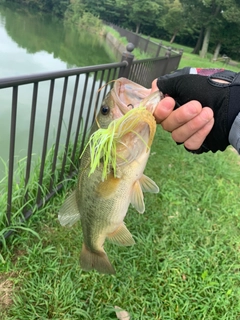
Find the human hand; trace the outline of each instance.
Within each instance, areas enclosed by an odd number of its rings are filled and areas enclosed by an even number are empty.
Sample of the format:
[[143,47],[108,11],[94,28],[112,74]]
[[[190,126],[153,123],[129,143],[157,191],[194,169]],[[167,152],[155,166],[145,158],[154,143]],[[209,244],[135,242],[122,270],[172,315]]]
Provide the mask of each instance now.
[[[157,123],[161,124],[164,130],[171,132],[173,140],[179,143],[183,143],[186,148],[192,151],[199,149],[203,143],[206,137],[212,129],[214,122],[213,113],[211,109],[207,107],[203,108],[199,102],[195,100],[193,100],[183,105],[175,110],[173,110],[176,103],[174,99],[170,97],[167,97],[161,100],[156,109],[154,115],[156,119]],[[157,79],[152,82],[152,91],[158,90],[156,83]]]
[[156,85],[161,92],[166,96],[170,96],[176,100],[171,102],[170,113],[166,116],[166,111],[161,110],[166,104],[163,99],[160,103],[155,112],[156,119],[160,122],[164,129],[172,132],[173,139],[178,142],[183,142],[186,148],[192,150],[196,153],[206,152],[210,150],[214,152],[219,150],[223,151],[229,144],[229,135],[232,125],[240,110],[239,95],[240,97],[240,80],[239,74],[227,70],[205,69],[184,68],[172,74],[164,76],[153,82],[152,90],[156,89]]

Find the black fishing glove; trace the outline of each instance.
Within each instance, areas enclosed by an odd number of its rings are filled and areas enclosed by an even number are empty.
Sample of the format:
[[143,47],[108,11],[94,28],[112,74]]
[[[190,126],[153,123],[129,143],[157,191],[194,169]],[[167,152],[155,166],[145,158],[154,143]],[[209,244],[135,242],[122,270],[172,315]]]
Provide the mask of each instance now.
[[[230,71],[222,69],[199,69],[187,67],[175,72],[158,78],[157,85],[160,91],[174,98],[176,102],[176,108],[192,100],[197,100],[201,103],[203,107],[208,106],[213,110],[215,122],[212,129],[199,149],[191,152],[198,153],[206,152],[210,151],[215,152],[219,150],[224,151],[229,144],[229,133],[234,121],[240,110],[240,74]],[[213,80],[216,79],[228,81],[228,83],[220,83]]]

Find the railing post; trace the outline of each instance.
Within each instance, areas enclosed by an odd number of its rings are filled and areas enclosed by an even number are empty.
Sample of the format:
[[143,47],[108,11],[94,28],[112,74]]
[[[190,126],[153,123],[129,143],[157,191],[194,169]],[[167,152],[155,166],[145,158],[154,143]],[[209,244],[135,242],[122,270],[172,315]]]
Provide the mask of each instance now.
[[182,57],[183,53],[183,51],[182,47],[179,51],[179,53]]
[[165,57],[166,61],[163,72],[163,75],[165,75],[168,67],[169,59],[171,56],[171,49],[173,48],[169,47],[168,47],[167,51],[165,53]]
[[170,57],[171,56],[171,52],[172,48],[170,47],[168,47],[168,49],[165,54],[165,57]]
[[162,41],[160,41],[158,46],[156,54],[156,59],[158,57],[162,46]]
[[132,43],[128,43],[128,45],[126,47],[126,51],[123,52],[121,62],[125,61],[126,63],[126,67],[124,67],[120,68],[118,77],[123,77],[128,78],[130,71],[131,67],[134,57],[134,55],[130,53],[134,50],[134,45]]
[[144,50],[145,54],[147,52],[148,46],[150,40],[150,36],[149,35],[146,41],[146,44]]

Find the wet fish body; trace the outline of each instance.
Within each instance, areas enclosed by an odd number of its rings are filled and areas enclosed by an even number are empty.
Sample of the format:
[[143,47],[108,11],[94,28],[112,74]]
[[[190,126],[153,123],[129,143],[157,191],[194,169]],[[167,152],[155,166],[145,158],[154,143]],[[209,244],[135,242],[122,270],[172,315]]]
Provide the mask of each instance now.
[[[106,176],[103,180],[103,162],[89,175],[91,168],[91,146],[88,145],[82,157],[77,185],[75,190],[67,199],[61,208],[59,214],[59,220],[61,224],[71,226],[80,218],[84,241],[80,257],[80,264],[83,270],[88,271],[94,269],[101,273],[114,274],[115,271],[106,254],[103,247],[106,238],[115,244],[129,246],[135,243],[133,237],[124,224],[124,218],[131,203],[139,213],[143,213],[145,209],[143,197],[143,192],[158,192],[158,187],[152,180],[143,174],[150,152],[150,148],[156,129],[156,123],[152,114],[160,98],[159,92],[149,95],[149,90],[124,78],[119,78],[103,101],[92,130],[93,134],[99,127],[106,128],[114,121],[121,118],[122,122],[117,133],[118,139],[116,143],[116,170],[110,165]],[[145,108],[138,107],[141,103]]]

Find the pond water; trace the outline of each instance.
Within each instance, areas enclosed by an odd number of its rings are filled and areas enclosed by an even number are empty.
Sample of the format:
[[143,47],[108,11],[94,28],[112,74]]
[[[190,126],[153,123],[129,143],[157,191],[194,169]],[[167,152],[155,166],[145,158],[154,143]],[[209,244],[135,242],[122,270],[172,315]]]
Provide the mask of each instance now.
[[[55,19],[50,15],[31,12],[22,7],[0,5],[0,78],[19,76],[20,75],[63,70],[71,68],[78,67],[109,63],[114,61],[113,54],[109,53],[109,49],[104,39],[95,34],[91,34],[83,31],[80,32],[64,25],[62,21]],[[16,146],[15,150],[16,158],[23,158],[26,154],[29,129],[30,113],[32,94],[32,90],[27,85],[20,87],[18,95],[18,104]],[[0,158],[4,161],[0,162],[0,179],[4,174],[4,162],[8,162],[11,112],[11,97],[12,91],[9,89],[0,89]],[[40,99],[38,102],[42,107],[37,109],[36,120],[36,131],[34,137],[34,144],[33,153],[38,153],[42,146],[43,134],[43,125],[45,120],[48,92],[44,95],[45,90],[49,90],[49,87],[43,83],[39,86]],[[54,90],[53,109],[50,131],[51,130],[49,143],[51,144],[54,139],[56,132],[57,119],[62,91],[62,84],[57,85],[58,79]],[[70,89],[66,101],[70,102],[73,96]],[[65,123],[70,115],[66,114]]]

